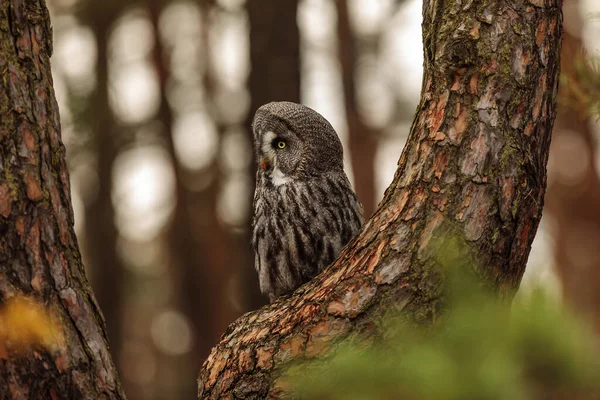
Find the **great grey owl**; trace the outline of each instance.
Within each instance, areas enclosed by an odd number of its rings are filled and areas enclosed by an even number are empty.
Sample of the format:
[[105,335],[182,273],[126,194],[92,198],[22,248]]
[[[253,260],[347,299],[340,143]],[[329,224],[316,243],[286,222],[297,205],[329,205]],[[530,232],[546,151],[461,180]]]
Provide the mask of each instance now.
[[255,267],[258,273],[261,291],[272,301],[279,296],[291,292],[313,277],[336,258],[343,247],[358,231],[362,224],[362,208],[343,169],[343,147],[335,131],[328,121],[317,112],[305,106],[289,102],[272,102],[259,108],[252,123],[254,147],[258,163],[253,208],[253,246],[255,253]]

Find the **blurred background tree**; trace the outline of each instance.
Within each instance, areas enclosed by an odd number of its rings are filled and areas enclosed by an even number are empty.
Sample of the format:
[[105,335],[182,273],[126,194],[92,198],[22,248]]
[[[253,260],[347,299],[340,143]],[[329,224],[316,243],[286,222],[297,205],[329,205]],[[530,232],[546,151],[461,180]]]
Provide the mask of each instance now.
[[[416,0],[139,0],[48,0],[55,32],[54,76],[71,173],[77,232],[83,246],[85,264],[107,322],[112,351],[129,399],[192,399],[196,392],[196,375],[202,361],[227,325],[241,314],[263,304],[253,266],[249,235],[250,212],[254,181],[254,165],[249,127],[255,108],[272,100],[300,101],[316,109],[332,122],[344,142],[347,169],[369,216],[373,212],[393,174],[412,120],[421,85],[422,48],[420,39],[421,3]],[[576,108],[562,106],[553,143],[546,211],[524,283],[540,282],[557,288],[559,276],[564,297],[598,323],[600,258],[599,181],[600,160],[596,149],[597,121],[576,103]],[[565,54],[596,54],[599,26],[589,15],[600,10],[594,0],[565,0],[567,36],[564,45]],[[564,56],[563,72],[573,75],[569,64],[581,58]]]

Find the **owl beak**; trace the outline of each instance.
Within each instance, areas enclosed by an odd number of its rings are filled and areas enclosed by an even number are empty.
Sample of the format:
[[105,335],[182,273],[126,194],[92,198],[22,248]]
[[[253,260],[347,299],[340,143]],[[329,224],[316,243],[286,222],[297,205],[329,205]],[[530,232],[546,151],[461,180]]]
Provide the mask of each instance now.
[[263,157],[261,157],[260,160],[260,165],[263,170],[266,171],[268,168],[269,167],[267,162],[265,158]]

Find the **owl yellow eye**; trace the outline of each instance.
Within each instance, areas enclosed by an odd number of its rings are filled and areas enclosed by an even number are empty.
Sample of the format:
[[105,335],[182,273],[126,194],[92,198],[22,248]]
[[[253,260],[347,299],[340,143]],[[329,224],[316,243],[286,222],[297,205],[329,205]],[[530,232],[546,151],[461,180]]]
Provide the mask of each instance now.
[[282,149],[286,147],[286,143],[283,141],[278,141],[277,144],[276,144],[279,149]]

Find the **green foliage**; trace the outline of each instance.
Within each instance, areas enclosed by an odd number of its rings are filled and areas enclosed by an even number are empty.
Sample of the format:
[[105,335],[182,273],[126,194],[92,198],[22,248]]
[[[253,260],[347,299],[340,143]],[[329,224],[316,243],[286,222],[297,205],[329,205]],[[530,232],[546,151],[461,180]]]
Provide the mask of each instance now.
[[339,345],[332,357],[327,360],[306,362],[293,367],[288,371],[287,380],[293,383],[295,397],[303,399],[365,399],[496,400],[511,400],[545,398],[561,399],[590,398],[576,396],[598,389],[593,386],[600,378],[592,337],[583,325],[542,292],[537,291],[510,309],[463,274],[452,273],[448,278],[449,296],[447,318],[435,328],[417,327],[401,317],[386,318],[378,324],[380,339],[366,346],[364,339],[355,338]]
[[591,57],[581,53],[573,62],[574,64],[573,72],[569,74],[565,73],[561,74],[561,103],[571,108],[575,111],[581,113],[583,117],[590,117],[600,119],[600,57]]

